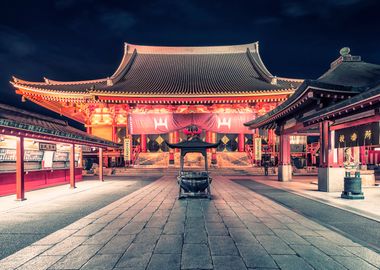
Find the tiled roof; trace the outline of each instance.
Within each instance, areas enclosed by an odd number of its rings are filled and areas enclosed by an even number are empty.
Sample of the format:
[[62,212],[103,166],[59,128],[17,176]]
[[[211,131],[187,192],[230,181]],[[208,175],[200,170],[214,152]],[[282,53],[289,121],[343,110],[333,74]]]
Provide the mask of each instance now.
[[[364,97],[358,94],[365,91],[366,91],[380,82],[380,65],[373,64],[362,61],[360,57],[356,56],[346,55],[347,56],[342,56],[332,63],[330,69],[317,79],[315,80],[305,80],[291,96],[286,101],[276,108],[265,115],[264,115],[246,123],[243,125],[258,127],[265,122],[272,121],[271,118],[286,110],[303,96],[308,88],[315,88],[324,91],[334,93],[349,93],[356,97],[357,94],[359,98]],[[326,110],[330,110],[329,106]]]
[[380,85],[377,85],[377,86],[373,88],[359,94],[349,99],[347,99],[327,107],[318,111],[318,112],[308,116],[301,118],[300,121],[305,122],[321,119],[323,116],[332,114],[337,112],[338,111],[344,110],[351,107],[356,106],[365,100],[370,100],[376,98],[378,101],[378,99],[380,95]]
[[380,65],[369,63],[362,61],[360,57],[356,56],[346,55],[348,56],[342,56],[332,63],[330,69],[320,77],[316,80],[319,82],[342,86],[348,86],[354,88],[364,88],[364,90],[369,86],[376,84],[380,81]]
[[49,136],[54,140],[54,138],[60,138],[73,141],[73,142],[81,142],[90,145],[100,145],[104,147],[120,147],[120,145],[95,136],[90,135],[83,131],[77,129],[70,126],[64,121],[45,116],[40,114],[34,113],[0,103],[0,127],[9,128],[32,133],[36,133]]
[[124,56],[121,63],[116,71],[111,77],[98,80],[75,82],[59,82],[46,79],[44,83],[29,82],[15,79],[12,83],[17,87],[40,90],[62,91],[82,93],[99,93],[160,96],[161,95],[209,95],[245,93],[250,94],[257,92],[287,90],[296,88],[302,81],[298,80],[276,78],[267,70],[260,57],[258,49],[258,42],[252,44],[229,46],[197,47],[168,47],[146,46],[126,44]]

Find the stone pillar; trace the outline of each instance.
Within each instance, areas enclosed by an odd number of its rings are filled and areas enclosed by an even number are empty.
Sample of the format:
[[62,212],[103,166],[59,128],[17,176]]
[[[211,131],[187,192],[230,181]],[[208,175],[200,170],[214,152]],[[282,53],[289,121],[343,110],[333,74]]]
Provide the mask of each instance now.
[[16,200],[20,201],[25,200],[25,182],[24,175],[25,177],[24,168],[24,137],[19,137],[17,138],[16,149]]
[[278,176],[278,180],[281,181],[291,181],[292,179],[292,169],[291,162],[290,141],[290,136],[288,135],[281,134],[279,139],[279,161]]
[[103,174],[103,149],[101,148],[99,148],[99,179],[100,181],[104,181]]
[[75,170],[75,144],[72,144],[70,147],[70,155],[69,159],[70,165],[70,188],[72,189],[76,188]]
[[239,133],[238,136],[238,151],[240,152],[244,152],[245,150],[245,134],[243,133]]
[[146,134],[141,134],[140,137],[140,148],[142,153],[146,153],[147,151],[147,138]]
[[[327,121],[323,121],[320,125],[320,164],[318,170],[318,190],[328,192],[338,192],[343,190],[344,182],[345,170],[342,163],[341,163],[342,159],[339,155],[338,149],[334,149],[335,141],[335,131],[330,130],[330,126],[331,122]],[[341,150],[339,154],[342,154]]]

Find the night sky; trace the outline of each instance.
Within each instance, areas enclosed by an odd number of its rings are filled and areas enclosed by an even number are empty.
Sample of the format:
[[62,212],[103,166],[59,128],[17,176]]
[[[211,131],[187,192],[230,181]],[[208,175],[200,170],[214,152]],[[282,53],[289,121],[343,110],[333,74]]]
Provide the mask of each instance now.
[[13,89],[8,82],[12,75],[26,80],[41,81],[43,76],[57,80],[80,80],[102,78],[112,75],[120,63],[123,52],[123,43],[127,42],[132,44],[182,46],[229,45],[259,41],[261,57],[273,75],[297,78],[316,78],[328,69],[330,63],[339,56],[339,49],[345,46],[350,46],[352,55],[361,55],[365,61],[380,64],[380,1],[340,0],[322,0],[246,1],[208,0],[192,1],[188,0],[124,1],[67,0],[35,1],[5,1],[0,2],[0,101],[56,117],[58,116],[29,102],[21,103],[21,97],[15,94]]

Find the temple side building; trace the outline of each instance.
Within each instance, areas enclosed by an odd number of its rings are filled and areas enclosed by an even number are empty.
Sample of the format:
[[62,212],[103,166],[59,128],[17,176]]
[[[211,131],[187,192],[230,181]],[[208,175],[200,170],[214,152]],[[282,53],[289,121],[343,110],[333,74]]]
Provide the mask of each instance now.
[[[304,80],[273,76],[264,65],[259,52],[259,42],[249,44],[228,46],[190,47],[165,47],[125,44],[123,57],[118,68],[111,76],[92,80],[64,82],[45,78],[43,82],[31,82],[14,77],[11,83],[24,100],[28,100],[84,124],[88,133],[118,143],[123,142],[124,138],[131,138],[133,145],[138,147],[142,153],[167,152],[169,154],[160,156],[167,159],[167,163],[177,163],[173,150],[169,150],[164,142],[178,143],[184,136],[183,129],[194,124],[202,131],[201,138],[209,142],[222,141],[217,151],[222,152],[245,152],[245,145],[252,145],[256,136],[264,139],[270,149],[274,152],[275,139],[273,131],[261,133],[257,130],[249,130],[243,123],[263,115],[277,107],[288,98]],[[216,153],[212,154],[212,162],[216,163]],[[118,153],[104,153],[115,158]]]
[[380,65],[365,62],[358,56],[351,55],[348,48],[342,48],[340,57],[332,63],[329,70],[315,80],[305,80],[291,97],[275,109],[265,115],[249,121],[245,125],[253,129],[275,130],[279,138],[279,170],[278,177],[280,181],[287,181],[292,180],[293,164],[291,157],[289,136],[302,136],[318,135],[320,144],[317,157],[318,169],[318,190],[323,191],[334,192],[343,190],[343,179],[346,173],[360,170],[363,186],[375,186],[374,170],[378,170],[380,159],[380,143],[379,139],[380,107],[379,99],[380,93]]

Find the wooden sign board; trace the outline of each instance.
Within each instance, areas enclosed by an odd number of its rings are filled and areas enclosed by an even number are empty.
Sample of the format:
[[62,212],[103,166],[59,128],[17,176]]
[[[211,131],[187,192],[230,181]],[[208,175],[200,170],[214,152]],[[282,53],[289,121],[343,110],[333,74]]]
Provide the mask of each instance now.
[[375,122],[366,124],[355,126],[338,130],[335,130],[335,148],[340,148],[360,146],[364,146],[379,145],[380,143],[380,132],[379,122]]
[[132,144],[132,137],[129,135],[127,135],[124,139],[124,159],[125,161],[129,161],[131,160]]
[[255,160],[261,160],[262,156],[262,141],[261,137],[259,138],[254,138],[254,154]]
[[39,142],[39,150],[42,151],[56,151],[57,149],[57,148],[56,144],[41,142]]

